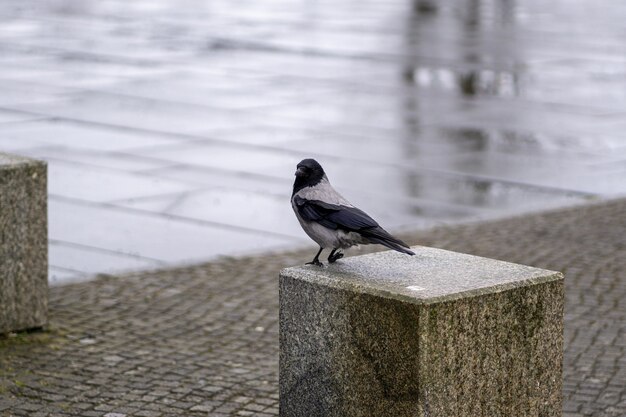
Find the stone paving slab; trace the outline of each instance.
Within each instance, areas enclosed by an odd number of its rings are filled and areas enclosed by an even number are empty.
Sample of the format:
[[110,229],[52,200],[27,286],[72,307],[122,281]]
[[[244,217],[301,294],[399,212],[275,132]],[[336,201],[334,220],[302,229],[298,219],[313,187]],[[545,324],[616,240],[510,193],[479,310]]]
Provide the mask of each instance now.
[[[286,1],[170,0],[23,0],[0,2],[0,150],[44,159],[49,163],[51,199],[64,201],[66,209],[83,223],[106,229],[121,210],[146,219],[123,223],[131,235],[149,234],[154,217],[177,237],[186,233],[190,221],[216,240],[235,225],[242,232],[231,236],[240,246],[206,246],[202,260],[239,253],[254,239],[262,249],[274,249],[276,241],[261,238],[280,224],[284,249],[299,243],[300,228],[294,217],[285,220],[283,210],[265,210],[266,221],[250,231],[247,213],[223,217],[225,204],[246,199],[246,207],[287,207],[295,163],[306,157],[317,157],[327,168],[332,181],[355,203],[360,203],[389,229],[445,224],[571,204],[626,194],[626,66],[623,27],[626,3],[619,0],[597,0],[591,7],[585,2],[438,0],[361,1],[321,0],[314,3]],[[117,273],[144,262],[147,254],[155,252],[150,239],[109,240],[95,229],[88,242],[78,239],[64,220],[52,215],[50,222],[57,232],[50,244],[51,283],[98,272]],[[186,262],[198,241],[176,239],[167,256],[156,260],[171,266]],[[85,245],[102,255],[77,265]],[[394,210],[378,202],[394,198]],[[113,255],[126,262],[100,262]],[[229,188],[238,188],[236,199],[229,194]]]
[[[225,258],[202,265],[117,276],[101,275],[93,282],[52,287],[50,297],[50,328],[45,332],[11,335],[0,340],[0,416],[81,416],[274,416],[278,415],[278,271],[283,267],[305,263],[316,252],[312,246],[309,250],[240,258]],[[566,282],[564,384],[564,416],[620,417],[626,414],[626,264],[626,198],[597,204],[480,223],[405,233],[402,238],[413,244],[417,243],[565,272]]]

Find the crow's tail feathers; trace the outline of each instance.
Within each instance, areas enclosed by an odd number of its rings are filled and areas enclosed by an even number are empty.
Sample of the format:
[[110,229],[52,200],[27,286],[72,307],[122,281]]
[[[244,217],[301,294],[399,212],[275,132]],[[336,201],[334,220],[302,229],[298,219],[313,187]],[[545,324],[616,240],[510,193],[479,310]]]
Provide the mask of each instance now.
[[379,238],[373,237],[369,237],[368,239],[373,243],[377,243],[385,246],[396,251],[410,255],[415,255],[415,253],[409,249],[406,248],[401,245],[396,243],[392,241],[384,240]]
[[397,251],[403,253],[410,255],[416,255],[412,250],[411,252],[409,245],[399,239],[395,238],[383,229],[379,227],[361,232],[371,243],[375,243],[383,245],[389,248]]

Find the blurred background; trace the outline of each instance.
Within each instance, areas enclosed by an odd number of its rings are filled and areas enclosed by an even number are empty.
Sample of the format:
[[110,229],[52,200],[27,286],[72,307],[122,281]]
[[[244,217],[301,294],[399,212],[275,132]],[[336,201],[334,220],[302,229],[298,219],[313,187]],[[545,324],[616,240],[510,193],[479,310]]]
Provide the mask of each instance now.
[[105,273],[152,268],[312,244],[300,229],[289,204],[295,166],[301,159],[312,156],[322,163],[333,185],[390,230],[408,230],[440,224],[497,217],[623,195],[626,191],[626,3],[621,1],[457,0],[417,1],[289,0],[23,0],[0,2],[0,151],[45,159],[49,164],[50,281],[59,283]]

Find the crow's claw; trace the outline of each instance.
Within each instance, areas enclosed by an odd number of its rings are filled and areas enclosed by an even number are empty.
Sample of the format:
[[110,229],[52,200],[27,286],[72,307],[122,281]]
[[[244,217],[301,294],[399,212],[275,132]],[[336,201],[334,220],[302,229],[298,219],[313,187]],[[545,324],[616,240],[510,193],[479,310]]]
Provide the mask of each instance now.
[[333,263],[340,259],[344,257],[344,254],[340,252],[338,252],[330,256],[329,257],[328,259],[329,263]]

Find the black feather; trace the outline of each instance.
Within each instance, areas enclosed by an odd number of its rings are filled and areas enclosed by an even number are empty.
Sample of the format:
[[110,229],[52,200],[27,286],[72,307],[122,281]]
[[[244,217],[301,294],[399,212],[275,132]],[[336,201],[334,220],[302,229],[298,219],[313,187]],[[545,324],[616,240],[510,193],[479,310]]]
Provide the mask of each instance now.
[[377,243],[407,254],[414,255],[412,251],[408,250],[408,245],[402,241],[392,236],[385,230],[373,219],[363,211],[355,207],[350,207],[326,203],[318,200],[307,200],[297,196],[293,198],[299,213],[302,218],[308,221],[314,221],[330,229],[336,230],[338,229],[350,232],[355,232],[360,234],[372,243]]
[[323,169],[319,163],[313,159],[303,159],[297,166],[298,171],[302,170],[301,175],[296,175],[295,181],[293,187],[292,196],[304,188],[314,186],[320,183],[324,177],[325,173]]
[[409,249],[407,244],[395,238],[393,239],[402,243],[399,244],[388,240],[382,239],[375,237],[368,237],[368,240],[372,243],[377,243],[385,246],[391,249],[410,255],[415,255],[415,253]]

